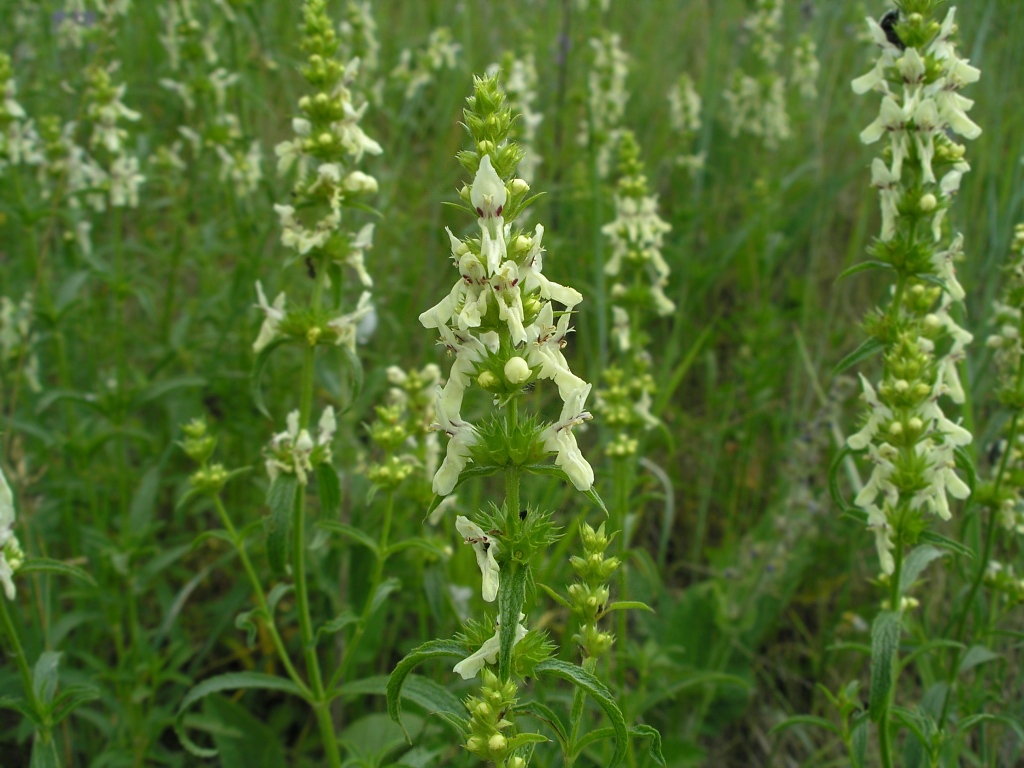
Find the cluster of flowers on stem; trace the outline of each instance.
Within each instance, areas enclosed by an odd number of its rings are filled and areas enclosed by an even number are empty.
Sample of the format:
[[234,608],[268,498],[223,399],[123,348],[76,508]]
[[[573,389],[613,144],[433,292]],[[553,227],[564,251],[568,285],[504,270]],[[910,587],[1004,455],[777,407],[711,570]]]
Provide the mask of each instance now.
[[602,35],[591,39],[592,59],[588,76],[588,88],[587,117],[581,122],[578,139],[581,146],[590,146],[594,153],[598,176],[602,179],[607,178],[612,169],[613,154],[618,140],[629,96],[627,84],[630,68],[629,57],[622,48],[620,35],[604,31]]
[[376,418],[368,427],[370,438],[384,453],[383,459],[368,466],[366,476],[376,487],[387,490],[396,488],[414,474],[421,479],[427,493],[421,494],[429,504],[429,486],[438,464],[440,447],[437,433],[431,429],[434,422],[434,401],[436,389],[441,383],[441,369],[435,364],[430,364],[419,370],[405,371],[397,366],[387,368],[387,378],[391,385],[387,398],[387,404],[376,407]]
[[261,283],[257,283],[258,305],[264,315],[264,322],[253,348],[259,353],[281,338],[303,339],[311,346],[336,343],[354,351],[360,326],[374,314],[369,289],[374,284],[365,266],[365,252],[372,246],[373,224],[367,224],[357,232],[346,232],[342,226],[342,208],[359,203],[379,189],[375,177],[352,167],[366,154],[377,155],[383,150],[359,125],[368,104],[359,100],[349,87],[359,68],[359,59],[353,59],[346,64],[337,59],[340,43],[326,10],[326,0],[310,0],[304,8],[303,49],[308,55],[302,74],[315,93],[303,96],[298,103],[301,116],[292,120],[295,138],[277,145],[278,169],[282,174],[297,168],[298,176],[292,192],[292,203],[275,205],[282,227],[282,244],[304,260],[313,273],[322,268],[339,289],[344,266],[354,271],[363,289],[354,310],[332,317],[324,315],[318,305],[308,311],[288,312],[285,294],[281,292],[272,303],[267,301]]
[[554,380],[562,403],[560,418],[543,429],[541,436],[544,451],[557,453],[556,463],[579,490],[590,490],[594,479],[593,470],[579,450],[572,429],[590,418],[585,406],[592,386],[572,372],[563,354],[572,311],[583,298],[575,289],[557,284],[543,275],[543,226],[538,224],[532,233],[516,230],[515,220],[528,201],[529,184],[513,175],[523,150],[507,139],[513,115],[495,78],[479,79],[464,118],[476,142],[474,150],[459,154],[463,165],[475,176],[472,185],[463,188],[461,196],[477,217],[479,237],[457,238],[449,231],[453,260],[461,275],[445,298],[419,317],[424,327],[439,331],[442,343],[455,357],[447,383],[439,389],[435,409],[439,428],[450,437],[445,458],[432,481],[435,493],[443,497],[452,491],[478,444],[486,446],[479,438],[478,428],[462,417],[465,393],[474,383],[504,403],[518,396],[527,386],[538,380]]
[[981,73],[955,54],[955,8],[941,24],[927,17],[935,4],[930,0],[908,0],[886,30],[871,18],[867,22],[881,55],[872,71],[852,83],[856,93],[874,91],[883,95],[879,118],[860,135],[868,145],[888,137],[881,157],[873,160],[873,183],[879,189],[883,217],[882,232],[872,248],[873,264],[896,276],[890,306],[870,312],[865,325],[883,356],[883,375],[876,384],[861,376],[863,397],[868,407],[862,428],[846,441],[852,451],[865,451],[873,466],[871,477],[855,499],[874,533],[883,573],[895,571],[894,551],[914,541],[924,527],[923,512],[950,519],[949,496],[965,500],[971,490],[955,471],[957,450],[971,442],[972,434],[943,414],[942,398],[958,403],[965,401],[958,370],[972,336],[954,321],[953,308],[965,295],[956,277],[954,262],[962,256],[962,236],[946,242],[942,222],[967,166],[963,147],[953,142],[946,129],[972,139],[981,132],[963,113],[971,103],[957,92],[964,84],[976,81]]
[[16,586],[13,580],[14,575],[24,562],[25,557],[18,540],[13,530],[15,522],[15,513],[13,495],[2,471],[0,471],[0,583],[8,600],[14,600],[16,596]]
[[[185,123],[177,129],[197,160],[205,149],[212,150],[220,164],[219,175],[222,182],[231,183],[238,199],[245,199],[256,191],[262,178],[262,146],[257,140],[247,141],[238,116],[228,109],[228,92],[238,84],[239,76],[218,65],[219,59],[215,44],[220,28],[211,20],[198,18],[191,0],[176,0],[159,9],[165,30],[160,38],[167,53],[172,77],[161,78],[160,85],[180,98],[185,111]],[[179,168],[185,164],[180,158],[181,140],[165,150]]]
[[604,523],[596,530],[584,522],[580,529],[580,536],[583,546],[583,556],[572,556],[570,563],[578,580],[568,587],[570,605],[579,622],[580,628],[574,639],[585,659],[598,659],[610,650],[614,641],[614,635],[599,628],[598,623],[608,609],[610,595],[609,580],[621,564],[618,558],[605,556],[613,537],[606,534]]
[[646,347],[649,339],[644,330],[648,316],[669,317],[675,310],[675,305],[665,294],[670,271],[662,252],[664,236],[671,228],[658,214],[658,199],[651,191],[634,134],[626,129],[619,139],[619,160],[620,174],[615,193],[616,219],[603,227],[603,232],[610,242],[612,255],[605,266],[605,272],[615,280],[611,289],[613,336],[617,360],[604,371],[605,386],[597,393],[597,408],[605,424],[619,433],[607,449],[612,456],[634,455],[638,448],[637,431],[656,427],[659,422],[651,413],[655,383],[650,371],[651,359]]
[[998,377],[998,398],[1010,416],[1003,431],[1004,437],[996,444],[992,457],[994,484],[991,491],[994,497],[988,500],[997,511],[1004,530],[1024,535],[1024,444],[1021,433],[1021,419],[1024,415],[1024,307],[1024,223],[1017,226],[1011,248],[1011,257],[1006,269],[1006,283],[1002,296],[993,303],[993,318],[994,332],[987,338],[987,346],[992,349]]
[[749,34],[749,48],[752,53],[752,67],[750,73],[739,66],[733,73],[730,84],[724,93],[725,108],[723,114],[729,134],[734,137],[746,134],[759,139],[767,149],[774,149],[792,136],[787,90],[791,83],[804,99],[812,99],[816,94],[816,82],[820,67],[814,42],[805,37],[793,48],[790,78],[786,78],[779,61],[783,48],[781,37],[783,30],[784,6],[783,0],[757,0],[755,10],[747,19],[744,26]]
[[680,145],[684,148],[676,157],[676,162],[692,173],[705,167],[705,153],[694,151],[697,136],[702,126],[702,99],[695,86],[693,79],[688,73],[684,73],[669,91],[668,96],[670,122],[673,130],[677,134]]
[[462,49],[461,44],[455,42],[451,30],[447,27],[439,27],[432,30],[426,43],[422,48],[415,50],[407,47],[401,51],[398,64],[391,72],[391,79],[404,88],[404,97],[406,101],[411,101],[432,84],[440,72],[455,69]]

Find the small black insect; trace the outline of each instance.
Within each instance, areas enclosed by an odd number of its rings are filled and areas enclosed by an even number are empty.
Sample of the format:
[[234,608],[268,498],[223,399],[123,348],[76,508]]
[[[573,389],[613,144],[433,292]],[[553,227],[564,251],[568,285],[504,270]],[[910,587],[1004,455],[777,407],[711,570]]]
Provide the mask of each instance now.
[[308,277],[315,280],[317,275],[316,271],[316,267],[313,261],[312,257],[307,257],[304,264],[306,264]]
[[528,514],[528,509],[524,509],[519,512],[520,521],[525,520]]
[[900,12],[897,10],[892,10],[884,15],[879,23],[880,26],[885,33],[889,42],[901,50],[905,50],[906,46],[895,30],[896,25],[900,22]]
[[531,382],[522,388],[523,393],[531,393],[535,390],[536,386],[536,382]]

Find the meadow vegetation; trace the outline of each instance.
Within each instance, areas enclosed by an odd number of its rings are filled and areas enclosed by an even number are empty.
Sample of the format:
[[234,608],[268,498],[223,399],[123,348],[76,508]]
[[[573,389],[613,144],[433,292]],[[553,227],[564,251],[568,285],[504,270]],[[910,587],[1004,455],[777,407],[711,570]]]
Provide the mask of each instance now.
[[1016,0],[863,0],[522,0],[506,4],[461,0],[6,0],[0,4],[0,691],[0,768],[159,766],[592,767],[801,766],[1010,767],[1024,763],[1024,225],[1024,10]]

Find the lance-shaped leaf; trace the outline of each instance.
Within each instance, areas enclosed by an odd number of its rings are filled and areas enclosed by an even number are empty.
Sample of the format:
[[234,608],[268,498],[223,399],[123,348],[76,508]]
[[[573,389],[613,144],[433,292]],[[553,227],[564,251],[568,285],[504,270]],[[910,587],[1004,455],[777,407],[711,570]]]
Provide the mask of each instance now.
[[303,691],[293,682],[284,678],[253,672],[242,672],[225,674],[207,680],[192,688],[182,701],[175,719],[174,727],[180,741],[187,751],[199,757],[215,757],[218,751],[200,747],[188,738],[183,725],[184,714],[191,705],[209,695],[223,691],[250,689],[272,690],[286,693],[305,699]]
[[550,674],[571,683],[592,698],[601,708],[610,722],[612,731],[610,735],[615,738],[615,748],[611,759],[607,764],[607,768],[614,768],[622,762],[628,750],[628,732],[624,718],[613,696],[606,686],[592,674],[577,665],[557,659],[548,659],[538,664],[535,669],[538,675]]
[[267,556],[274,575],[281,576],[286,572],[289,556],[289,542],[294,508],[298,491],[298,481],[293,475],[281,474],[272,482],[267,494],[267,504],[271,512],[265,519],[265,528],[267,540]]
[[389,677],[386,688],[387,706],[390,717],[395,722],[402,726],[401,713],[401,705],[402,691],[406,680],[415,668],[428,660],[444,658],[451,658],[464,659],[469,655],[463,644],[453,640],[434,640],[423,644],[415,649],[399,662]]

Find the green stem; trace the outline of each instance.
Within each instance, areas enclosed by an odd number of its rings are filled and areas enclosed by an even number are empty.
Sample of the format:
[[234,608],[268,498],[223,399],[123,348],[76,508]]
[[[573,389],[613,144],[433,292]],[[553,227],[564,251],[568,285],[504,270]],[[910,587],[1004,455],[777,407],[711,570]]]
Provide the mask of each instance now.
[[7,609],[6,599],[0,596],[0,626],[8,639],[13,656],[21,678],[26,697],[33,711],[41,714],[41,710],[37,699],[33,682],[33,676],[27,662],[21,642]]
[[[586,694],[581,688],[576,687],[570,716],[570,732],[568,749],[565,758],[565,768],[572,768],[575,764],[577,756],[576,745],[578,740],[579,730],[583,720],[584,707]],[[597,665],[597,658],[589,657],[583,661],[583,669],[587,672],[593,674]]]
[[[893,748],[889,724],[890,711],[894,700],[897,680],[895,678],[887,695],[885,707],[879,720],[879,746],[883,768],[893,768]],[[894,571],[890,579],[889,600],[890,610],[899,612],[901,622],[899,587],[903,562],[902,533],[902,514],[896,530],[896,540],[897,544],[894,554]],[[898,670],[898,650],[897,657],[893,661],[894,669]]]
[[281,662],[290,677],[302,691],[303,696],[312,697],[311,693],[305,682],[295,668],[276,626],[274,617],[257,574],[248,555],[244,541],[239,536],[219,495],[213,495],[215,508],[222,523],[234,543],[235,547],[251,585],[258,606],[264,615],[266,626]]
[[[993,549],[998,518],[998,509],[992,508],[989,512],[982,556],[968,593],[956,622],[953,637],[957,642],[962,642],[966,629],[967,621],[979,590],[986,574]],[[1020,413],[1015,413],[1011,422],[1006,448],[1001,459],[993,490],[993,498],[997,499],[1006,473],[1009,458],[1020,427]],[[937,727],[942,730],[948,716],[952,693],[961,659],[960,652],[954,652],[947,673],[947,685],[942,709]]]
[[363,609],[357,627],[349,644],[344,653],[341,664],[328,685],[328,690],[333,690],[336,685],[348,677],[360,643],[365,633],[374,601],[374,597],[383,579],[384,568],[388,557],[387,550],[394,505],[394,489],[388,491],[386,496],[384,518],[376,556],[376,561]]
[[[298,621],[310,688],[328,764],[332,768],[340,768],[341,762],[339,749],[329,709],[319,660],[314,642],[313,625],[310,610],[306,568],[305,523],[306,487],[300,484],[293,512],[293,552],[292,563]],[[308,424],[311,412],[315,379],[315,344],[310,344],[305,348],[300,389],[300,425]],[[315,315],[320,309],[326,269],[317,269],[317,276],[310,307]]]

